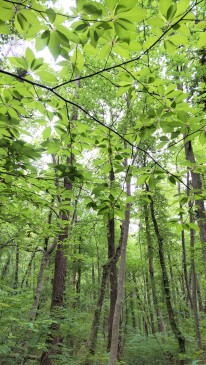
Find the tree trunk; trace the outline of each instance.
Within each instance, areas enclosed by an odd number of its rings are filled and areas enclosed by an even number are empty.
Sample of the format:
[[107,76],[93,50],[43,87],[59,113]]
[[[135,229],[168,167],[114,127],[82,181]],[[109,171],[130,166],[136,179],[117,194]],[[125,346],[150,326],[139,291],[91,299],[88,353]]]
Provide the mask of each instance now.
[[[121,252],[121,248],[123,240],[123,230],[122,228],[118,247],[117,248],[114,255],[108,262],[108,263],[103,266],[102,280],[101,283],[99,294],[97,305],[95,310],[91,329],[88,342],[88,349],[90,354],[94,356],[96,346],[97,338],[98,331],[99,327],[101,312],[105,294],[106,288],[107,279],[109,275],[110,269],[110,265],[113,264],[113,260],[116,264],[119,258]],[[85,365],[89,364],[89,361],[87,357],[86,360]]]
[[30,320],[33,321],[36,319],[37,315],[38,307],[39,309],[40,300],[43,288],[43,283],[44,273],[46,268],[48,264],[52,253],[55,249],[57,245],[57,239],[54,239],[54,241],[50,248],[45,251],[42,258],[38,276],[33,305],[30,315]]
[[[199,317],[197,301],[197,282],[195,266],[195,256],[194,258],[195,252],[194,250],[195,246],[195,233],[194,229],[190,228],[190,239],[191,259],[190,257],[191,263],[191,288],[192,306],[194,318],[194,325],[195,331],[196,343],[198,350],[202,350],[202,344],[201,335],[199,327]],[[189,205],[189,209],[190,223],[194,223],[194,219],[192,211],[192,203],[190,200]],[[187,180],[188,186],[189,184],[189,171]],[[189,188],[187,192],[189,196]]]
[[[110,307],[108,321],[108,338],[107,349],[109,352],[111,345],[112,331],[113,315],[114,317],[115,306],[117,295],[117,270],[116,263],[112,262],[110,266]],[[107,237],[108,243],[108,258],[109,260],[114,256],[115,252],[115,221],[113,215],[112,217],[108,222],[108,233]],[[111,159],[111,154],[110,157],[111,170],[109,174],[110,182],[110,187],[112,188],[113,183],[115,179],[114,172]]]
[[[176,338],[178,342],[180,355],[183,357],[180,360],[180,365],[184,365],[185,361],[184,362],[185,348],[185,339],[177,325],[176,318],[175,320],[174,312],[171,301],[171,295],[168,276],[166,265],[164,252],[163,239],[160,233],[154,210],[154,203],[152,198],[150,195],[150,199],[151,203],[150,202],[151,215],[153,223],[154,229],[158,243],[159,251],[159,256],[162,273],[163,285],[167,310],[170,323],[171,327]],[[149,188],[147,185],[147,190],[148,192]]]
[[[154,269],[154,258],[152,240],[150,232],[149,217],[149,213],[147,205],[144,205],[145,229],[146,227],[146,236],[148,251],[149,269],[150,277],[152,292],[153,302],[158,324],[158,330],[159,332],[163,332],[165,335],[165,326],[159,306],[157,294],[155,278]],[[153,327],[152,330],[154,330]]]
[[156,331],[155,332],[154,314],[152,302],[151,300],[150,289],[148,275],[148,273],[146,273],[145,278],[145,294],[147,303],[146,307],[148,308],[148,313],[150,328],[151,333],[154,335]]
[[15,270],[14,285],[14,289],[17,289],[18,288],[19,280],[19,257],[20,253],[18,242],[16,245],[16,253],[15,266]]
[[25,281],[30,272],[32,263],[35,257],[37,248],[39,247],[37,245],[36,247],[32,253],[30,259],[25,273],[22,280],[21,284],[21,288],[22,290]]
[[[55,319],[55,323],[52,324],[50,328],[50,334],[46,341],[47,347],[47,351],[43,352],[40,364],[43,365],[53,365],[55,356],[60,353],[60,344],[62,340],[60,329],[61,310],[63,306],[64,302],[64,294],[66,279],[67,262],[67,258],[65,248],[65,240],[67,240],[69,233],[68,225],[69,225],[70,214],[69,211],[63,210],[60,216],[63,224],[62,232],[59,236],[59,244],[58,242],[55,258],[55,265],[53,285],[51,307],[51,317]],[[72,183],[66,176],[64,179],[64,187],[66,191],[72,191]],[[67,160],[67,165],[70,166],[73,159],[72,154]],[[65,199],[70,205],[70,198]]]
[[[182,251],[182,264],[184,276],[185,286],[186,284],[186,297],[190,304],[191,310],[192,308],[192,300],[190,290],[188,275],[187,268],[187,257],[185,239],[185,232],[183,228],[181,232]],[[180,212],[180,221],[183,226],[183,215],[181,211]],[[178,183],[178,191],[179,197],[181,192],[180,187],[180,183]],[[180,210],[182,209],[182,205],[180,202]]]
[[[107,264],[103,266],[102,280],[101,285],[99,292],[99,295],[98,300],[94,314],[91,330],[88,342],[88,349],[90,354],[94,356],[96,346],[97,336],[98,333],[100,320],[101,312],[104,300],[105,293],[106,289],[107,279],[109,275],[109,265]],[[88,360],[87,360],[85,364],[86,365]]]
[[[123,235],[121,251],[121,256],[119,274],[117,296],[114,315],[113,320],[111,345],[109,357],[109,365],[115,365],[117,362],[118,346],[119,336],[120,320],[124,291],[125,270],[126,268],[126,252],[129,230],[130,216],[131,204],[127,202],[125,213],[125,219],[123,223]],[[131,191],[130,184],[131,183],[127,182],[127,196],[131,196]]]
[[[206,217],[204,203],[203,197],[202,199],[197,199],[195,200],[195,204],[197,208],[196,212],[197,220],[198,225],[200,230],[200,238],[202,245],[202,253],[204,262],[206,263],[206,246],[205,248],[206,242]],[[195,172],[191,169],[190,169],[192,181],[192,185],[196,196],[202,194],[202,183],[200,174]],[[196,163],[191,140],[185,143],[185,155],[187,160],[194,164]]]

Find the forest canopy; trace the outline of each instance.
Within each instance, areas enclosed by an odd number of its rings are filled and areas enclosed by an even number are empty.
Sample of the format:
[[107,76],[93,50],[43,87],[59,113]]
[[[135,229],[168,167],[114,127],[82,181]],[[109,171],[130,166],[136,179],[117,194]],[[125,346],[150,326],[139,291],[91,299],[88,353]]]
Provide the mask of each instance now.
[[67,2],[59,0],[0,0],[0,195],[0,222],[1,226],[0,249],[0,364],[35,365],[133,365],[206,364],[206,215],[204,202],[206,195],[205,158],[206,131],[205,127],[206,97],[206,37],[205,0],[112,0]]

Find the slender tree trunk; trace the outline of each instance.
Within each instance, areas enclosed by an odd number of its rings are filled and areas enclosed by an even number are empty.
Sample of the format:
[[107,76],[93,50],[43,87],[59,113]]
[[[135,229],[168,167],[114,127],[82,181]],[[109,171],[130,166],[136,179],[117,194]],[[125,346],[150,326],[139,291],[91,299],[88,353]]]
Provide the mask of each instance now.
[[[190,257],[191,263],[191,288],[192,306],[194,318],[194,325],[195,331],[196,343],[198,350],[202,350],[202,344],[201,335],[199,327],[199,317],[197,301],[197,282],[195,264],[195,251],[194,253],[195,245],[195,233],[194,229],[190,228],[190,239],[191,259]],[[190,223],[194,223],[194,219],[192,211],[192,203],[190,200],[189,205],[189,209]],[[189,185],[189,171],[188,173],[187,181],[188,187]],[[187,192],[189,196],[189,189]]]
[[[67,258],[65,248],[65,242],[68,238],[69,232],[68,224],[69,225],[70,214],[69,211],[63,210],[60,216],[63,226],[62,232],[59,236],[59,241],[57,247],[55,258],[55,265],[53,285],[51,307],[51,316],[55,319],[55,323],[52,324],[50,330],[50,334],[46,342],[48,350],[42,353],[40,365],[53,365],[55,356],[60,352],[60,344],[62,340],[60,329],[61,310],[63,306],[64,302],[64,294],[66,279],[67,262]],[[66,191],[72,191],[72,183],[66,176],[64,179],[64,187]],[[67,159],[67,165],[70,166],[74,157],[71,154],[71,157]],[[70,205],[70,198],[65,199]]]
[[[137,285],[137,281],[135,275],[134,271],[133,273],[132,271],[132,279],[135,285],[134,290],[134,291],[136,298],[138,307],[142,313],[142,310],[144,310],[142,302],[140,296],[139,291]],[[142,318],[138,317],[138,326],[141,333],[142,330],[142,324],[141,319]]]
[[22,280],[21,285],[21,290],[23,287],[24,283],[28,276],[31,270],[31,266],[36,254],[36,251],[38,247],[37,245],[36,247],[32,253],[30,259],[25,273]]
[[148,273],[146,273],[145,278],[145,289],[147,305],[149,318],[150,328],[152,334],[154,335],[156,331],[155,328],[154,312],[152,303],[151,299],[150,288],[148,276]]
[[203,304],[201,291],[199,281],[197,274],[196,275],[197,291],[198,298],[199,310],[200,311],[204,311],[204,309]]
[[195,335],[196,339],[196,343],[198,350],[201,350],[202,348],[202,343],[200,330],[199,325],[199,316],[197,302],[197,290],[196,273],[195,268],[194,251],[195,235],[195,231],[192,229],[190,229],[190,235],[191,255],[191,281],[192,295],[193,311],[194,319]]
[[[158,330],[159,332],[163,332],[165,335],[165,326],[159,306],[157,294],[155,278],[154,267],[154,258],[152,240],[150,232],[149,217],[149,213],[147,205],[144,205],[145,226],[146,230],[146,237],[148,250],[149,268],[150,277],[152,292],[153,302],[158,324]],[[153,328],[151,330],[155,331]]]
[[[157,238],[159,250],[159,256],[162,273],[163,285],[167,310],[170,323],[170,325],[176,338],[178,342],[180,355],[184,356],[180,360],[180,365],[184,365],[185,361],[184,362],[185,348],[185,339],[180,330],[178,327],[174,314],[174,312],[171,301],[171,295],[168,276],[165,259],[164,248],[163,243],[163,239],[160,233],[158,224],[156,218],[154,208],[154,203],[152,197],[150,196],[151,203],[150,203],[152,222],[153,220],[154,230]],[[147,185],[147,190],[148,192],[149,188]]]
[[[126,252],[129,230],[130,217],[131,203],[126,203],[125,219],[123,225],[123,235],[121,252],[121,256],[119,274],[117,296],[114,315],[113,320],[111,345],[109,357],[109,365],[114,365],[117,363],[118,347],[119,335],[120,321],[122,305],[124,293],[124,281],[125,277],[126,259]],[[131,196],[131,191],[130,184],[131,183],[127,182],[127,196]]]
[[2,269],[1,278],[3,281],[4,279],[7,275],[9,270],[9,266],[11,261],[11,257],[10,254],[7,258],[5,263]]
[[[116,263],[112,263],[110,267],[110,306],[108,322],[108,337],[107,350],[109,351],[111,345],[112,329],[113,318],[114,314],[115,306],[117,295],[117,270]],[[114,256],[115,250],[115,244],[114,240],[115,238],[114,233],[115,229],[114,222],[114,218],[113,218],[109,220],[108,225],[108,259],[110,259]]]
[[[195,200],[195,204],[197,208],[197,221],[200,231],[200,238],[202,245],[202,253],[204,262],[206,263],[206,246],[205,248],[206,242],[206,217],[204,203],[203,197],[202,199],[199,199]],[[191,171],[192,185],[196,195],[201,195],[202,193],[202,184],[201,177],[200,173],[194,172],[191,168],[190,173]],[[185,151],[186,159],[192,163],[195,164],[196,161],[195,158],[191,141],[187,141],[185,144]]]
[[[115,307],[116,300],[117,296],[117,270],[116,265],[114,262],[110,267],[110,307],[108,321],[108,337],[107,348],[108,352],[110,350],[112,334],[112,326]],[[109,219],[108,224],[108,233],[107,237],[108,245],[108,259],[110,259],[114,256],[115,252],[115,223],[114,216],[113,216]],[[112,189],[114,184],[115,178],[113,164],[112,148],[111,143],[111,137],[109,133],[109,149],[108,147],[109,155],[109,160],[110,166],[111,168],[109,173],[110,189]]]
[[92,285],[93,291],[92,289],[93,297],[94,302],[96,299],[96,292],[95,287],[96,287],[95,272],[94,263],[92,260],[92,269],[91,267],[92,271]]
[[[110,270],[110,266],[115,260],[115,264],[116,264],[119,258],[121,252],[121,248],[123,240],[123,230],[122,228],[118,247],[117,248],[114,255],[108,262],[108,263],[103,266],[102,280],[101,283],[99,294],[97,305],[95,310],[91,329],[88,342],[88,348],[90,355],[94,355],[96,347],[97,337],[98,332],[99,328],[100,318],[103,304],[106,288],[107,279],[109,275]],[[87,356],[85,363],[85,365],[89,365],[89,359]]]
[[132,325],[133,329],[135,330],[137,326],[136,325],[136,318],[134,308],[133,293],[130,293],[130,309],[131,313]]
[[[76,286],[77,300],[77,304],[79,307],[80,303],[80,299],[81,287],[81,276],[82,274],[81,261],[78,261],[77,275]],[[79,242],[79,254],[81,254],[81,245]],[[80,241],[81,243],[81,239],[80,237]]]
[[19,279],[19,258],[20,252],[18,242],[16,245],[16,253],[15,268],[14,286],[14,289],[18,289]]
[[100,287],[98,300],[94,315],[93,320],[92,326],[88,342],[88,349],[90,354],[94,355],[96,346],[97,336],[99,328],[100,319],[102,307],[103,305],[106,288],[107,281],[109,273],[109,264],[108,266],[107,264],[103,266],[102,278],[101,287]]
[[[108,321],[108,338],[107,349],[109,352],[111,345],[112,331],[112,327],[115,308],[115,306],[117,295],[117,270],[116,263],[112,262],[110,266],[110,307]],[[109,260],[114,256],[115,252],[115,221],[113,216],[109,219],[108,224],[108,258]],[[114,172],[112,164],[112,157],[110,153],[110,158],[111,170],[109,174],[110,181],[110,185],[111,189],[113,187],[113,183],[115,179]]]
[[[189,301],[191,309],[192,309],[192,300],[190,290],[188,275],[187,268],[187,257],[185,239],[185,232],[183,228],[181,232],[182,251],[182,264],[184,276],[184,279],[186,287],[186,293],[187,291],[186,297]],[[183,215],[181,211],[180,213],[180,221],[182,225],[183,223]],[[181,192],[180,189],[180,183],[178,183],[178,192],[179,196]],[[180,210],[182,209],[182,205],[180,202]]]
[[48,264],[52,253],[55,249],[57,245],[57,239],[54,239],[54,241],[51,247],[47,248],[47,251],[44,251],[39,271],[35,293],[33,305],[30,315],[30,320],[33,321],[35,320],[37,316],[37,312],[40,304],[40,300],[43,288],[43,283],[44,273],[46,268]]

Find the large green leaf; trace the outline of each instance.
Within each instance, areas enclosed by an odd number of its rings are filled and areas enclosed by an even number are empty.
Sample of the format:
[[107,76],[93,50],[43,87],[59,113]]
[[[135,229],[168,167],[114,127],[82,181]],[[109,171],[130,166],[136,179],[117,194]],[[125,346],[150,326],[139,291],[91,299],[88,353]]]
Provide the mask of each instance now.
[[172,4],[172,0],[160,0],[159,3],[159,7],[160,11],[165,18],[167,18],[168,9],[169,9]]

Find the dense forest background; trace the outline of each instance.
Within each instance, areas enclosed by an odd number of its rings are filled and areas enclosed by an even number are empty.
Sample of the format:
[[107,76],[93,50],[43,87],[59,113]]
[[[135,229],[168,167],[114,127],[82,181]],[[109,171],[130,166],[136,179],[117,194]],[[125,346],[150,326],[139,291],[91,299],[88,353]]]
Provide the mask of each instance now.
[[206,196],[205,153],[206,135],[205,122],[206,100],[205,86],[206,76],[206,37],[205,0],[183,0],[104,0],[98,1],[76,0],[76,5],[55,0],[24,0],[12,1],[0,0],[0,196],[0,258],[0,365],[35,365],[133,365],[206,364],[206,218],[204,200]]

